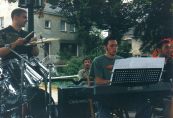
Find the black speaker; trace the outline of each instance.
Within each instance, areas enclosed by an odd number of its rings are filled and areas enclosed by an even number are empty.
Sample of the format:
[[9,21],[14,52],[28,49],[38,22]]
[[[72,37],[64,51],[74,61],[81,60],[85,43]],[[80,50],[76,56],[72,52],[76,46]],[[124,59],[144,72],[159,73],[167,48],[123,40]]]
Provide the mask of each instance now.
[[88,100],[69,100],[63,103],[58,105],[58,118],[88,118],[90,117],[90,113],[89,104]]
[[24,8],[29,8],[27,7],[33,6],[33,8],[40,8],[44,6],[44,0],[19,0],[18,5],[19,7]]
[[87,89],[84,87],[76,87],[72,88],[71,87],[67,88],[58,88],[58,118],[90,118],[90,104],[88,99],[92,94],[92,90],[94,89],[88,88]]

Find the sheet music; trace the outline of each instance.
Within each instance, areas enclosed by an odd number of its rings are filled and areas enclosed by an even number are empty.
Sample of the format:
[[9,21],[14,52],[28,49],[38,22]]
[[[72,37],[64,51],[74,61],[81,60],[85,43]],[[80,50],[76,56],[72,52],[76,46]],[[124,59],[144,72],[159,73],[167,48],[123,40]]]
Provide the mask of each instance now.
[[126,69],[141,68],[161,68],[163,69],[165,61],[165,58],[161,57],[157,58],[149,57],[132,57],[130,58],[115,60],[112,72],[114,69]]

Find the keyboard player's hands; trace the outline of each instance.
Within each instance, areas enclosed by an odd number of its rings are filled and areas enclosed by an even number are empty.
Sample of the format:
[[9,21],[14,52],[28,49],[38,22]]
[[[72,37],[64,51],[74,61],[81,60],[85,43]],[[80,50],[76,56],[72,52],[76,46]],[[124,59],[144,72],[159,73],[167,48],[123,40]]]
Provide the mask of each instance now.
[[96,85],[109,85],[110,84],[110,80],[106,80],[101,78],[96,78]]

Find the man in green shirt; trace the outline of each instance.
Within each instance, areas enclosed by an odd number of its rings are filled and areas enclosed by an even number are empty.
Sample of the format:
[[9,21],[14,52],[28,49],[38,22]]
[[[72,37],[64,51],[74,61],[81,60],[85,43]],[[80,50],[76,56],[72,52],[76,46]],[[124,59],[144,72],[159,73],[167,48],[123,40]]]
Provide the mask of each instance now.
[[111,37],[107,37],[104,41],[103,43],[105,51],[105,54],[97,57],[94,59],[91,67],[90,76],[93,78],[95,78],[96,84],[108,84],[110,83],[110,79],[113,66],[115,60],[117,59],[121,59],[122,57],[116,55],[118,46],[117,40],[116,42],[115,38]]
[[[118,47],[118,42],[117,42],[115,37],[109,36],[103,41],[103,45],[105,50],[105,54],[100,56],[96,57],[93,61],[90,72],[90,77],[95,79],[95,84],[98,85],[108,85],[110,84],[110,80],[114,63],[116,60],[117,59],[121,59],[123,58],[117,55],[116,55]],[[146,101],[142,101],[142,99],[140,103],[139,101],[139,108],[137,108],[136,107],[137,111],[135,118],[150,118],[151,116],[151,112],[150,105],[147,104]],[[111,114],[113,109],[109,107],[104,105],[104,103],[97,101],[96,105],[97,111],[97,118],[113,118],[113,115]]]
[[[121,59],[122,57],[116,55],[118,46],[118,42],[115,39],[117,38],[113,37],[109,37],[109,36],[104,40],[103,45],[105,50],[105,54],[100,56],[96,57],[93,61],[90,72],[90,77],[95,79],[96,86],[97,85],[105,85],[110,83],[111,74],[114,62],[117,59]],[[96,104],[97,112],[97,118],[113,118],[112,113],[111,115],[112,110],[111,108],[104,106],[101,102],[97,102]]]

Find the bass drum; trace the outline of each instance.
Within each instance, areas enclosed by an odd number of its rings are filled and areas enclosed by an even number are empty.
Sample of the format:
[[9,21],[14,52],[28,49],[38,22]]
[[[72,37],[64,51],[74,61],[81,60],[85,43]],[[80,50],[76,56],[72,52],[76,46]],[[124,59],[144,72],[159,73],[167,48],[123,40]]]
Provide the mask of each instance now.
[[13,81],[10,74],[7,70],[3,70],[1,77],[0,85],[0,89],[1,93],[0,91],[1,102],[7,104],[11,105],[10,106],[16,103],[17,103],[17,102],[19,98],[20,92],[18,87],[20,87],[14,82]]
[[9,71],[6,70],[8,69],[3,69],[3,67],[1,67],[5,65],[2,65],[0,68],[0,118],[18,118],[17,114],[16,116],[16,111],[18,111],[19,96],[20,94],[18,87],[18,85],[14,85],[16,84],[11,81],[13,81],[9,72]]
[[[49,118],[49,113],[48,109],[50,108],[48,108],[49,102],[49,94],[43,90],[38,88],[32,88],[28,90],[27,91],[27,95],[29,99],[27,103],[29,108],[29,109],[26,110],[26,114],[28,114],[28,115],[33,117],[34,118]],[[51,98],[51,105],[52,103],[51,110],[51,117],[53,118],[57,118],[58,116],[57,108],[56,107],[54,103],[53,98]]]
[[[23,103],[19,103],[18,105],[8,108],[4,109],[4,112],[0,113],[0,118],[32,118],[49,118],[49,114],[50,112],[47,110],[49,110],[48,105],[49,105],[48,98],[49,94],[43,90],[38,88],[31,88],[27,90],[27,94],[28,98],[27,102]],[[58,118],[58,111],[56,107],[52,98],[51,98],[51,118]]]

